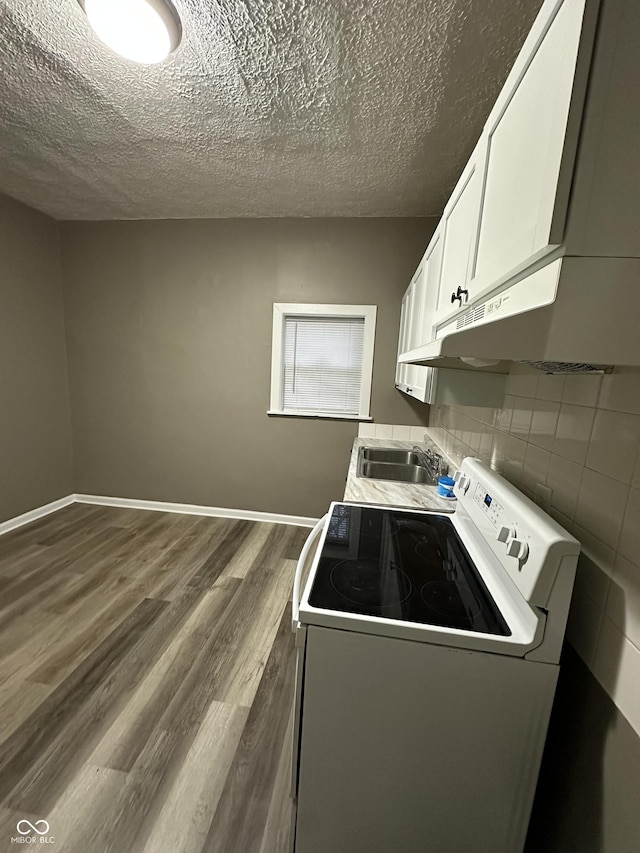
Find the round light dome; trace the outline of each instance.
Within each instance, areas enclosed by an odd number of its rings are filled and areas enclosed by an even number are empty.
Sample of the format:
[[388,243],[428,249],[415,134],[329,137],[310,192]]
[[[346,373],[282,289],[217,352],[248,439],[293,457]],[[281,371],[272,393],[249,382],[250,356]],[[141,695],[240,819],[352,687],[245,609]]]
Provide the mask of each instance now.
[[162,61],[178,46],[181,36],[181,28],[178,16],[172,6],[165,0],[79,0],[91,26],[102,42],[118,54],[132,61],[144,64],[152,64]]

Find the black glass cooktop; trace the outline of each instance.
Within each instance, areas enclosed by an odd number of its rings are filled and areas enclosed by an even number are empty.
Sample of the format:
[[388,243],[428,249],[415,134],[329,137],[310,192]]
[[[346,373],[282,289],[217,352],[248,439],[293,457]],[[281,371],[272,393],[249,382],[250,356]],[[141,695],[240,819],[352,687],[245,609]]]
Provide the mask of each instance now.
[[442,516],[338,504],[334,507],[309,599],[311,605],[319,608],[507,636],[511,633],[449,518]]

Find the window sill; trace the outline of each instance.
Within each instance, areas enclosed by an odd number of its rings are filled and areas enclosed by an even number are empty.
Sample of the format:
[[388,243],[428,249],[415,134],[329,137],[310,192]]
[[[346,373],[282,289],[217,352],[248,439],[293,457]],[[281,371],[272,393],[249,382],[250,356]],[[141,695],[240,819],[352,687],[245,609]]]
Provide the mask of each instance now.
[[291,417],[298,418],[302,417],[309,418],[332,420],[367,421],[370,422],[374,419],[369,416],[334,414],[320,412],[300,411],[267,410],[267,416]]

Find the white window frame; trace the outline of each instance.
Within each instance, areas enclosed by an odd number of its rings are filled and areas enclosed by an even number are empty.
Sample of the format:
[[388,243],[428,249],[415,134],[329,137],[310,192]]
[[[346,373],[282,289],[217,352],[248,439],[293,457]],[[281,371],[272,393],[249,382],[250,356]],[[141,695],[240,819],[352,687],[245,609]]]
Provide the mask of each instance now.
[[[273,303],[273,321],[270,407],[266,414],[273,415],[366,421],[371,421],[370,411],[377,305],[308,304],[302,303]],[[345,414],[286,409],[282,408],[283,392],[282,384],[283,370],[283,334],[285,318],[290,316],[307,317],[335,317],[364,319],[364,329],[363,354],[359,408],[358,414]]]

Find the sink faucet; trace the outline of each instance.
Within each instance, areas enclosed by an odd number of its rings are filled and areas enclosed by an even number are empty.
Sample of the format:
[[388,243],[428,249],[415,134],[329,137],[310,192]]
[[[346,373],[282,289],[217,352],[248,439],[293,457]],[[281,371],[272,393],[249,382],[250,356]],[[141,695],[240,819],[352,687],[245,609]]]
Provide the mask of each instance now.
[[427,447],[422,447],[415,445],[412,450],[419,456],[421,465],[427,469],[435,480],[441,475],[446,474],[447,468],[442,456]]

